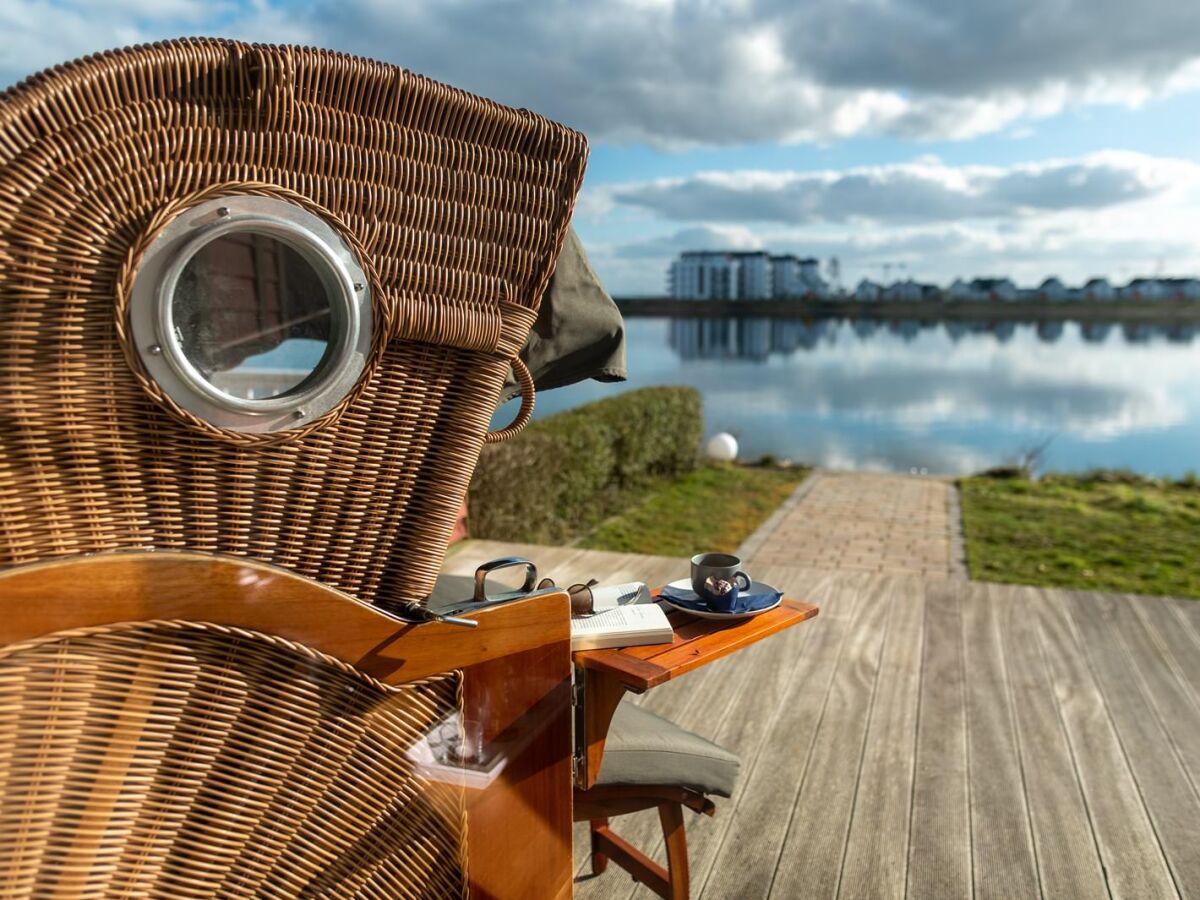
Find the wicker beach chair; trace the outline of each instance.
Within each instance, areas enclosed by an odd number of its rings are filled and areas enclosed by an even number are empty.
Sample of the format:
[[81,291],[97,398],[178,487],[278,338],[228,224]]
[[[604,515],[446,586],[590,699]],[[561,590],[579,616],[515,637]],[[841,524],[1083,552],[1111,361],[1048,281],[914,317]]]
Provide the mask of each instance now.
[[[583,136],[526,111],[509,109],[382,63],[317,50],[195,39],[118,50],[41,72],[0,96],[0,897],[247,896],[447,897],[569,877],[570,806],[546,800],[571,795],[568,598],[544,594],[480,615],[477,631],[402,620],[395,609],[419,610],[432,588],[482,444],[515,434],[532,413],[532,381],[518,358],[554,264],[586,165]],[[507,749],[471,790],[429,763],[430,739],[461,728],[468,761],[486,758],[490,743]],[[509,428],[487,431],[509,368],[523,387],[521,412]],[[297,347],[314,351],[306,364],[276,358]]]

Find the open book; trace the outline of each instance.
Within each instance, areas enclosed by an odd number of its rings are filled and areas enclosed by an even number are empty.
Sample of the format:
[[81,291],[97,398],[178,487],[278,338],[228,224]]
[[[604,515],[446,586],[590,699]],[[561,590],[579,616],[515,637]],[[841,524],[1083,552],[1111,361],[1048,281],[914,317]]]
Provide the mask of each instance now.
[[593,588],[596,612],[591,616],[572,617],[572,650],[582,650],[632,646],[671,642],[673,630],[664,612],[651,598],[644,584],[635,583],[607,588]]

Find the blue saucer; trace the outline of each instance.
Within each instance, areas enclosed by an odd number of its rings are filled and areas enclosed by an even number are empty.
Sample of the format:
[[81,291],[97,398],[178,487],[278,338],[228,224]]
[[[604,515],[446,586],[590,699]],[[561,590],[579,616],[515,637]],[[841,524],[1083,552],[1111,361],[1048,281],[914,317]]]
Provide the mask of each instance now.
[[707,619],[728,621],[747,618],[763,613],[778,606],[782,598],[782,593],[773,587],[762,582],[752,581],[749,590],[739,592],[734,611],[724,612],[711,609],[705,600],[697,595],[691,588],[690,579],[681,579],[664,587],[659,598],[675,609]]

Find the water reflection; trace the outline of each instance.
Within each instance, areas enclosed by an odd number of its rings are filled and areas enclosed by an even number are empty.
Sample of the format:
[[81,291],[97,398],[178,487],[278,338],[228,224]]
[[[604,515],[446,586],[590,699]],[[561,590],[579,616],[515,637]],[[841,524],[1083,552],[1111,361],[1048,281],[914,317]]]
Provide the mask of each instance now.
[[[1060,470],[1123,466],[1154,474],[1177,476],[1200,467],[1200,358],[1193,344],[1196,326],[1117,325],[1112,323],[923,322],[919,321],[716,319],[628,319],[630,382],[618,388],[591,382],[538,396],[539,416],[628,389],[655,384],[690,384],[703,393],[707,431],[728,430],[738,435],[745,457],[769,454],[833,467],[904,470],[924,467],[934,472],[961,473],[1012,461],[1024,450],[1052,436],[1046,464]],[[497,421],[511,419],[512,410],[503,410]]]
[[[798,350],[812,350],[822,342],[833,345],[848,329],[859,339],[868,340],[882,329],[910,344],[924,332],[941,332],[955,344],[972,335],[989,335],[1002,344],[1015,338],[1018,328],[1030,328],[1040,342],[1054,344],[1062,338],[1069,324],[1078,330],[1084,341],[1103,344],[1116,325],[1112,322],[1088,322],[1078,323],[1056,320],[1037,322],[953,320],[944,323],[906,319],[881,320],[864,318],[851,320],[833,319],[805,320],[795,319],[733,318],[727,319],[669,319],[669,343],[682,359],[739,359],[764,361],[773,354],[790,354]],[[1157,339],[1186,344],[1191,342],[1200,328],[1194,324],[1125,323],[1119,328],[1128,343],[1147,343]]]

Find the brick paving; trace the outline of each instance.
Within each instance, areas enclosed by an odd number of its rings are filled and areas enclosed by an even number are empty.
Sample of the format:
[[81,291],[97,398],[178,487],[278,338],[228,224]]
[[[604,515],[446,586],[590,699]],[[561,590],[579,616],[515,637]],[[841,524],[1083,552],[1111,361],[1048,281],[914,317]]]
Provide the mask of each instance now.
[[740,549],[739,554],[749,562],[765,565],[784,565],[942,578],[966,578],[957,491],[952,482],[941,478],[869,473],[816,471],[796,492]]

